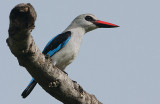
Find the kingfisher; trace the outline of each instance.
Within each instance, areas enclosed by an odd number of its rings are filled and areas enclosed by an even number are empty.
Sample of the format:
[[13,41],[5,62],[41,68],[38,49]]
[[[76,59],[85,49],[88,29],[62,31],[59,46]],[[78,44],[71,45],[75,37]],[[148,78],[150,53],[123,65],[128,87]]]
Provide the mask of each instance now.
[[[86,14],[82,14],[76,17],[66,29],[60,34],[52,38],[47,44],[42,52],[45,55],[49,56],[52,60],[52,64],[61,70],[64,71],[67,66],[72,63],[75,58],[78,54],[84,34],[95,29],[100,28],[110,28],[119,27],[119,26],[108,22],[102,21],[96,18],[93,14],[88,14],[88,13]],[[36,85],[37,83],[33,78],[28,85],[24,91],[23,91],[21,95],[24,99],[25,98],[29,95]]]

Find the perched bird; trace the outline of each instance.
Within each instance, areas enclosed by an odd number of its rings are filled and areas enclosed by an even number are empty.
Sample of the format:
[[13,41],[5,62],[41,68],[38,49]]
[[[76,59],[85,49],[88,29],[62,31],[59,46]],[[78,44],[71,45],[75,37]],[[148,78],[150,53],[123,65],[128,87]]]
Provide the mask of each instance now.
[[[53,65],[54,65],[61,70],[64,71],[65,69],[69,64],[73,62],[73,61],[77,55],[79,51],[83,36],[84,36],[84,34],[97,28],[110,28],[119,27],[119,26],[114,24],[98,20],[93,14],[82,14],[75,18],[72,22],[62,33],[51,39],[45,47],[42,53],[45,55],[49,55],[49,57],[51,57]],[[33,89],[37,83],[33,78],[25,90],[23,91],[22,96],[24,98],[26,98],[30,93]]]

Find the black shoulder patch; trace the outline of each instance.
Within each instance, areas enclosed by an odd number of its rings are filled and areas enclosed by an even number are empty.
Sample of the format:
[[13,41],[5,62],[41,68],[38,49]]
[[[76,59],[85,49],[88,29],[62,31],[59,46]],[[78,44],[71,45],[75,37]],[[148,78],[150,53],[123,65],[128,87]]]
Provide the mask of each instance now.
[[69,31],[65,32],[56,36],[57,37],[52,38],[45,47],[42,53],[46,55],[49,51],[56,49],[59,45],[66,41],[67,39],[71,37],[71,33],[72,32]]

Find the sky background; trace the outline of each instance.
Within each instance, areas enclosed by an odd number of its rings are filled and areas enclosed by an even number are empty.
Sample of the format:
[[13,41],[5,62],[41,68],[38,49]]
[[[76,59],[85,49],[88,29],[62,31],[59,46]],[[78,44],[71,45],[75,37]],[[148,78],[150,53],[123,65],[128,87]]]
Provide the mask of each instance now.
[[6,39],[8,38],[9,16],[11,9],[16,5],[20,3],[31,3],[34,7],[37,13],[36,28],[32,31],[32,35],[36,43],[41,51],[51,38],[60,33],[69,25],[74,18],[81,14],[87,13],[91,13],[101,20],[102,20],[116,24],[120,26],[119,28],[99,29],[90,32],[85,35],[82,44],[79,54],[75,61],[67,67],[66,71],[69,75],[70,78],[78,82],[87,92],[95,95],[99,101],[105,104],[160,104],[160,38],[160,1],[158,0],[94,0],[78,0],[80,1],[70,0],[66,1],[62,0],[47,0],[43,1],[31,0],[1,0],[0,7],[0,51],[1,49],[0,56],[0,104],[63,104],[46,93],[38,84],[29,96],[25,100],[21,96],[22,92],[31,80],[31,77],[25,69],[19,65],[17,60],[10,51],[6,43]]

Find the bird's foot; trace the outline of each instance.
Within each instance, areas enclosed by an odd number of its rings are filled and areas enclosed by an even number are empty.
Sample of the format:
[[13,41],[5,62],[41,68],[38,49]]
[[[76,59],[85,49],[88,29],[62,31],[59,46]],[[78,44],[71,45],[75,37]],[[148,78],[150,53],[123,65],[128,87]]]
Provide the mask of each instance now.
[[63,72],[68,76],[68,73],[64,71]]
[[71,80],[75,83],[77,83],[77,81]]
[[46,60],[47,59],[51,58],[50,57],[49,54],[45,55]]

